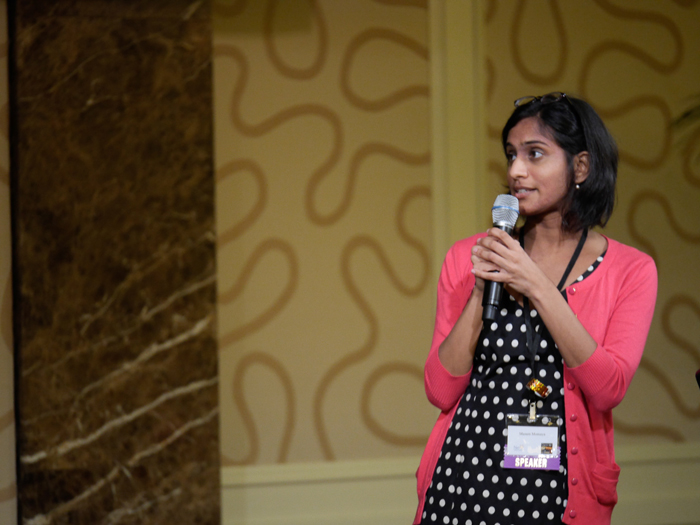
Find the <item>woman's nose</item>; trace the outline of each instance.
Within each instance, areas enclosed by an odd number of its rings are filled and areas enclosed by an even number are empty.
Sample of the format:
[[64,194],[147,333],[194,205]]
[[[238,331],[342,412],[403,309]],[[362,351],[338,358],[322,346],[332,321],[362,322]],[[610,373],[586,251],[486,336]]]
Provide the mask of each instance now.
[[519,157],[515,157],[511,163],[508,169],[508,175],[513,179],[517,178],[521,178],[525,176],[527,172],[525,164]]

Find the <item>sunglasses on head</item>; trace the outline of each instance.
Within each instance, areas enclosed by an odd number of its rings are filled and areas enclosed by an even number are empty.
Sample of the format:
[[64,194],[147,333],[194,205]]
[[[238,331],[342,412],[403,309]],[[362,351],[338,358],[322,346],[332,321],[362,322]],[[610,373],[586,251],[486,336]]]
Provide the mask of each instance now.
[[539,102],[543,104],[547,104],[557,102],[567,97],[566,93],[560,92],[553,92],[540,96],[527,96],[519,98],[514,101],[514,106],[517,107],[525,105],[534,102]]

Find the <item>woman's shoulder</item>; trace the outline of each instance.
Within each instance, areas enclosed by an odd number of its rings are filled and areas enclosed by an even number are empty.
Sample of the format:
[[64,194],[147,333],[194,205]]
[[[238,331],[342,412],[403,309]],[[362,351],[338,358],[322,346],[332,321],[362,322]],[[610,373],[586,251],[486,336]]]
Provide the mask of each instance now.
[[449,252],[453,254],[462,254],[466,252],[470,257],[471,253],[471,249],[476,243],[478,239],[486,237],[486,232],[482,232],[455,242],[450,248]]
[[445,262],[454,264],[461,267],[464,264],[470,264],[471,258],[471,252],[478,239],[486,236],[485,231],[457,241],[450,247],[445,257]]
[[608,247],[606,255],[606,259],[610,259],[614,266],[625,272],[634,271],[639,271],[643,268],[650,272],[656,273],[656,266],[653,258],[647,254],[636,248],[622,243],[606,236],[608,243]]

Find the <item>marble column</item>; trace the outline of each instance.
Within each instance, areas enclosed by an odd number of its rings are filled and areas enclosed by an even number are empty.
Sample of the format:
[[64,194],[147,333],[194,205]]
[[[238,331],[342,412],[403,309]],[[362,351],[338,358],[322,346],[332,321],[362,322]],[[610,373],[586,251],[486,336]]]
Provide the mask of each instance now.
[[12,158],[15,270],[18,408],[19,506],[24,524],[212,524],[220,522],[217,369],[215,330],[215,255],[210,6],[204,1],[18,0],[10,12],[13,27]]

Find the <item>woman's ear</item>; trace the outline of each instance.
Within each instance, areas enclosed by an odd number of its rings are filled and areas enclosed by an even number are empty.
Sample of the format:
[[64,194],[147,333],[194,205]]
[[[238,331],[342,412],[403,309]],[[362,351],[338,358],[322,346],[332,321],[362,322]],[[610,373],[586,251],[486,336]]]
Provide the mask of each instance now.
[[589,154],[586,150],[577,154],[574,158],[574,178],[575,184],[580,184],[584,182],[587,178],[589,174],[589,170],[590,166],[589,161],[590,161]]

